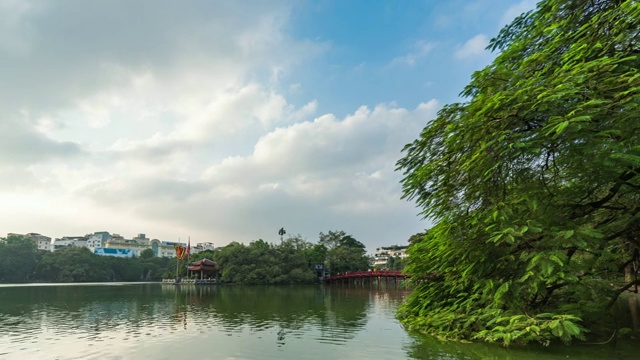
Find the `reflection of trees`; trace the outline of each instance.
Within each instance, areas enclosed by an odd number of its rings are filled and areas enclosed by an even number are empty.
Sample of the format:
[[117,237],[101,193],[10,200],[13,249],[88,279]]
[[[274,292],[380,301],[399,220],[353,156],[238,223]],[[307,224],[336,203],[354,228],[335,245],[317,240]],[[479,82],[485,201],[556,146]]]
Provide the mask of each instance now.
[[94,285],[33,286],[25,287],[8,287],[3,289],[3,296],[0,296],[0,329],[4,332],[28,333],[42,329],[49,329],[58,334],[69,332],[84,332],[97,335],[106,329],[115,329],[121,326],[133,328],[152,324],[159,312],[165,312],[173,306],[173,301],[160,297],[160,287],[154,284],[147,285],[130,285],[116,286]]
[[462,360],[475,359],[498,360],[537,360],[541,359],[558,360],[570,358],[588,360],[611,359],[630,359],[637,358],[637,348],[622,347],[617,344],[617,348],[613,346],[575,345],[570,346],[556,345],[545,347],[541,345],[532,345],[524,347],[514,347],[506,348],[498,344],[478,343],[463,343],[451,341],[447,342],[440,341],[435,338],[418,334],[411,334],[412,342],[404,348],[409,359],[433,359]]
[[355,332],[366,324],[366,311],[369,304],[369,297],[370,291],[367,289],[356,289],[325,287],[325,295],[324,300],[326,311],[326,316],[320,319],[321,329],[323,336],[331,338],[337,337],[346,338],[352,338]]
[[343,340],[352,338],[356,332],[366,324],[366,313],[369,303],[369,290],[332,288],[317,286],[183,286],[179,287],[165,287],[165,292],[178,291],[184,295],[179,297],[189,308],[191,319],[211,319],[230,332],[241,331],[244,326],[255,333],[271,329],[277,329],[278,344],[283,345],[288,335],[298,336],[305,332],[305,326],[317,325],[323,338]]
[[342,343],[354,337],[356,333],[367,324],[367,311],[371,306],[375,292],[364,289],[333,288],[318,286],[181,286],[150,284],[116,286],[100,285],[80,285],[13,287],[4,287],[0,299],[0,336],[8,334],[29,334],[49,332],[56,336],[82,334],[89,340],[96,340],[109,331],[118,331],[136,334],[169,330],[195,329],[213,326],[220,327],[228,332],[275,332],[276,342],[281,346],[291,339],[319,331],[320,341]]

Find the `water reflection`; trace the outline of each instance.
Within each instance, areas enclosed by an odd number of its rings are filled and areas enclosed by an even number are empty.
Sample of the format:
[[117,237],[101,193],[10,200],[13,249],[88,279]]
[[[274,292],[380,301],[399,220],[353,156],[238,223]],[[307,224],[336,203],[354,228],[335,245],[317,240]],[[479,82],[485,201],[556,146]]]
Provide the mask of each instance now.
[[[234,358],[324,358],[333,352],[336,356],[357,349],[363,359],[377,354],[377,358],[403,358],[401,343],[408,338],[392,317],[404,293],[400,292],[372,291],[367,289],[330,288],[321,286],[269,287],[166,285],[153,284],[121,286],[94,285],[78,286],[60,286],[0,287],[0,353],[11,358],[109,358],[146,358],[167,359],[184,358],[186,351],[205,359],[225,353]],[[375,346],[390,335],[397,338],[393,347],[380,352]],[[184,345],[179,353],[174,350],[176,341]]]
[[304,287],[247,287],[235,286],[227,287],[162,285],[162,293],[175,295],[176,312],[187,311],[192,315],[195,322],[214,322],[230,333],[248,330],[256,336],[268,330],[277,329],[276,343],[281,346],[285,345],[288,337],[299,338],[310,328],[320,331],[319,341],[337,344],[341,344],[353,338],[355,333],[366,325],[368,309],[370,302],[368,290],[338,288],[334,289],[314,286]]
[[[187,286],[151,284],[137,285],[106,285],[13,287],[0,285],[0,359],[181,359],[195,357],[199,359],[418,359],[567,359],[628,359],[637,358],[638,350],[627,343],[541,348],[505,348],[484,344],[445,343],[417,334],[407,334],[394,318],[394,312],[406,293],[402,291],[374,290],[358,288],[307,286],[297,287]],[[623,326],[638,328],[638,297],[633,296],[622,300],[617,309],[625,313]]]
[[626,344],[606,344],[602,345],[592,344],[566,346],[558,345],[547,347],[534,345],[525,347],[514,346],[506,348],[494,344],[478,343],[471,343],[443,342],[431,337],[421,336],[417,334],[411,334],[415,341],[409,342],[405,349],[409,358],[416,359],[461,360],[481,359],[486,360],[538,360],[542,359],[549,360],[572,359],[591,360],[614,359],[638,359],[638,349]]

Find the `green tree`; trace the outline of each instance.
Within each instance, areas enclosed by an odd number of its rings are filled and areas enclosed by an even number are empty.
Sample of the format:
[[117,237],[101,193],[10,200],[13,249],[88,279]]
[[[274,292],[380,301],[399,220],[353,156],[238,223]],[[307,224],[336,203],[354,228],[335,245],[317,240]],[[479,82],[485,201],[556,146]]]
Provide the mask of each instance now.
[[390,270],[403,270],[406,265],[406,263],[405,259],[404,259],[399,256],[390,256],[387,263],[386,267]]
[[72,247],[45,253],[36,268],[36,274],[40,280],[54,282],[89,282],[118,280],[117,273],[128,270],[123,266],[109,266],[109,258],[100,256],[92,253],[88,248],[82,247]]
[[311,283],[318,281],[310,263],[309,255],[319,256],[319,252],[314,251],[316,247],[299,236],[287,238],[279,245],[269,244],[262,240],[253,241],[248,246],[237,242],[233,242],[226,246],[216,250],[214,258],[221,270],[221,277],[223,281],[244,284],[288,284]]
[[302,283],[310,283],[318,281],[313,271],[309,260],[307,256],[314,245],[306,241],[300,235],[289,238],[276,247],[280,254],[280,265],[282,274],[280,278],[273,279],[275,283],[287,283],[291,284]]
[[475,339],[503,343],[536,341],[546,344],[554,340],[569,341],[594,328],[596,319],[607,318],[607,309],[625,289],[636,284],[637,280],[616,287],[610,277],[620,278],[621,270],[637,258],[640,245],[640,145],[640,64],[639,55],[640,3],[633,1],[542,0],[534,11],[523,14],[502,30],[489,47],[501,52],[489,67],[475,73],[463,93],[469,101],[445,106],[414,142],[406,146],[397,167],[404,172],[404,196],[422,207],[424,215],[437,223],[425,237],[412,243],[407,271],[413,276],[415,290],[398,312],[406,327],[448,338]]
[[325,246],[327,249],[325,264],[326,268],[333,274],[355,271],[368,270],[370,261],[366,254],[365,246],[354,238],[343,231],[329,231],[327,234],[320,232],[319,240],[319,244]]
[[155,255],[152,249],[150,248],[143,250],[140,254],[140,258],[143,259],[149,259],[154,257]]
[[155,281],[160,280],[164,278],[173,278],[175,275],[175,263],[173,269],[173,274],[169,276],[163,276],[166,271],[171,260],[170,258],[162,257],[152,257],[147,259],[141,258],[139,262],[141,263],[143,275],[142,276],[142,280],[149,281]]
[[0,282],[25,282],[33,279],[33,273],[36,265],[37,251],[37,247],[31,239],[20,235],[11,235],[4,239],[0,239]]
[[305,250],[306,257],[308,260],[308,264],[311,268],[317,264],[324,264],[327,255],[328,249],[322,244],[316,244],[311,247]]

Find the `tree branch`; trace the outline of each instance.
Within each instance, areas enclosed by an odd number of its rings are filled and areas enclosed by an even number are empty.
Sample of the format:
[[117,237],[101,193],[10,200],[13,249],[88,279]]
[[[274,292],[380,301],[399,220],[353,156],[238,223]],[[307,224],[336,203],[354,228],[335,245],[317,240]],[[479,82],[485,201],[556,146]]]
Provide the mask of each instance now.
[[621,294],[625,291],[631,287],[635,285],[640,285],[640,280],[634,280],[623,287],[619,289],[614,292],[614,295],[606,306],[606,309],[610,309],[615,303],[620,295]]
[[640,168],[632,168],[631,170],[623,172],[619,177],[615,184],[610,188],[608,194],[604,197],[596,201],[593,201],[580,206],[585,208],[590,208],[578,214],[573,214],[572,218],[579,218],[587,215],[600,208],[605,204],[616,196],[620,190],[623,185],[633,178],[640,172]]
[[540,301],[539,304],[542,305],[546,305],[554,291],[570,284],[565,282],[566,283],[558,283],[553,285],[546,288],[547,293],[544,296]]
[[636,260],[638,259],[638,257],[640,254],[638,249],[635,249],[631,258],[628,260],[618,268],[619,271],[623,271],[628,265],[632,263]]

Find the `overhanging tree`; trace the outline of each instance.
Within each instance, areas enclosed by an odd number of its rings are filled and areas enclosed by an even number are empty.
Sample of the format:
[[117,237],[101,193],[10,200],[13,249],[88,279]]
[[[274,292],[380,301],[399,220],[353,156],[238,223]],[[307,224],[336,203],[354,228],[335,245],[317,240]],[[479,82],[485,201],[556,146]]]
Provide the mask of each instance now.
[[640,58],[640,3],[636,1],[590,0],[542,0],[535,11],[523,14],[504,28],[489,46],[500,53],[491,65],[475,74],[463,94],[469,101],[445,106],[414,142],[407,145],[397,167],[403,172],[404,197],[415,201],[436,224],[422,240],[411,245],[408,272],[412,274],[416,289],[398,312],[407,327],[448,338],[475,339],[502,343],[537,341],[546,344],[557,338],[566,342],[582,336],[626,288],[635,285],[636,279],[616,287],[608,279],[618,279],[621,269],[637,259],[640,246]]

